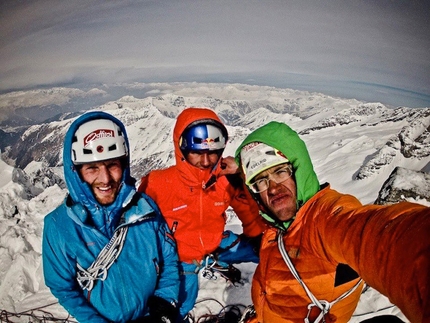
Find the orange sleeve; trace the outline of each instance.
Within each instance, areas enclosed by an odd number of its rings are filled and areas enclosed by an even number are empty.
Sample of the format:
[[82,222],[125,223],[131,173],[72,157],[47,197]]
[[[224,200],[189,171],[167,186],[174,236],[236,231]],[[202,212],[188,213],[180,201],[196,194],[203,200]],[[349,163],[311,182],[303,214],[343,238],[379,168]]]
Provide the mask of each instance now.
[[[429,309],[430,305],[430,241],[429,237],[430,231],[430,209],[415,204],[405,203],[399,203],[377,211],[367,224],[361,240],[361,255],[357,256],[358,271],[366,282],[385,295],[402,310],[405,315],[413,322],[430,322]],[[370,252],[374,253],[372,257],[366,257]]]
[[147,189],[149,180],[149,174],[147,175],[142,177],[141,180],[140,184],[138,188],[138,191],[141,192],[145,193]]
[[160,189],[159,184],[162,185],[160,176],[158,171],[151,171],[151,172],[141,178],[141,180],[140,184],[138,188],[138,191],[146,194],[152,198],[157,204],[160,207],[162,195],[158,194],[164,190]]
[[259,208],[257,202],[253,198],[244,184],[240,187],[234,188],[234,192],[230,204],[234,211],[242,222],[243,232],[246,236],[250,237],[254,237],[259,235],[265,231],[266,225],[263,219],[259,214]]
[[389,298],[391,302],[398,306],[411,322],[430,322],[429,310],[430,304],[430,208],[417,204],[404,202],[388,206],[370,205],[363,205],[356,199],[349,195],[340,194],[332,190],[317,194],[319,201],[315,203],[306,203],[311,206],[299,211],[314,215],[311,221],[315,229],[308,231],[314,248],[320,249],[317,253],[326,255],[330,261],[348,264],[371,286]]

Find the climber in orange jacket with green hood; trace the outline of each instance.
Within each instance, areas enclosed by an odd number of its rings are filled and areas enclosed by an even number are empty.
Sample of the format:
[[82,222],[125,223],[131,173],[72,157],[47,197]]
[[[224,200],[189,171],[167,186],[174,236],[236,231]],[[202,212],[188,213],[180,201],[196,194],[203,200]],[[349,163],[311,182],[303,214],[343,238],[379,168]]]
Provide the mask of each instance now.
[[[211,110],[203,108],[187,108],[179,114],[173,132],[174,149],[176,164],[166,169],[152,171],[142,179],[138,190],[144,192],[155,200],[173,233],[177,243],[181,273],[181,280],[179,302],[181,314],[184,318],[194,306],[198,290],[198,279],[197,274],[205,265],[206,260],[214,261],[225,266],[229,264],[252,261],[258,262],[258,243],[253,244],[258,238],[266,227],[264,222],[259,215],[258,205],[247,190],[233,157],[221,157],[228,139],[227,130],[217,115]],[[242,223],[243,235],[240,237],[230,231],[224,231],[227,218],[225,211],[230,205]]]
[[411,322],[430,322],[430,208],[415,203],[403,202],[387,206],[375,205],[363,205],[353,196],[339,193],[326,184],[320,186],[305,144],[293,130],[284,123],[271,122],[252,132],[240,145],[236,151],[236,162],[241,165],[248,187],[260,205],[260,213],[272,227],[265,231],[261,244],[259,264],[253,277],[252,296],[256,314],[252,322],[269,323],[304,322],[348,322],[356,308],[364,282],[379,291],[400,309]]

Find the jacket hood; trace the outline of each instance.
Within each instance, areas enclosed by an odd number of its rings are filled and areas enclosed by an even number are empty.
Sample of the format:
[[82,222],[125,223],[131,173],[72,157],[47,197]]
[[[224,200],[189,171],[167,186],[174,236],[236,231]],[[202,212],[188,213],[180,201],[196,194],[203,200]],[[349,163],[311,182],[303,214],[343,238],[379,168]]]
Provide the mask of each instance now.
[[192,186],[197,186],[202,184],[202,181],[206,183],[212,175],[217,176],[220,170],[219,161],[214,168],[215,169],[205,171],[193,166],[187,162],[180,148],[180,138],[185,129],[191,124],[200,121],[204,122],[205,120],[216,123],[225,133],[227,140],[227,130],[220,119],[215,112],[207,108],[196,108],[192,107],[184,110],[179,114],[173,131],[173,138],[175,155],[176,165],[184,181]]
[[246,145],[252,142],[262,142],[281,151],[289,160],[293,167],[297,190],[297,206],[299,208],[307,201],[319,191],[320,187],[319,182],[312,163],[306,146],[303,140],[299,138],[298,134],[288,126],[283,123],[273,121],[257,129],[247,136],[237,149],[235,153],[235,159],[239,166],[242,167],[240,163],[240,153],[242,148]]
[[[115,202],[107,206],[101,206],[96,200],[89,185],[80,178],[78,171],[72,160],[72,141],[75,133],[79,126],[89,121],[97,119],[106,119],[111,120],[119,126],[124,136],[128,152],[130,152],[128,137],[124,126],[121,121],[110,114],[100,111],[86,113],[77,118],[70,126],[65,136],[63,148],[63,159],[64,175],[70,198],[72,199],[73,203],[79,203],[85,206],[88,212],[92,216],[92,220],[97,228],[106,233],[106,227],[107,223],[112,223],[116,224],[119,218],[123,203],[130,200],[135,191],[134,185],[135,181],[130,175],[130,153],[126,155],[126,165],[123,172],[121,187]],[[86,222],[87,214],[79,219],[82,223]]]

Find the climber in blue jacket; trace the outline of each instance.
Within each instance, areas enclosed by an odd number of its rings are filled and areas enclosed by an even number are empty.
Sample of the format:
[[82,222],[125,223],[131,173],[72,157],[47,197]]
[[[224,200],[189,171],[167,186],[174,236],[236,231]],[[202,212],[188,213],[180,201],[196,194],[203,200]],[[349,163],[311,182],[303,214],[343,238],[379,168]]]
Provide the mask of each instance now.
[[63,153],[64,175],[69,193],[62,204],[45,217],[43,237],[43,263],[45,283],[62,306],[79,322],[176,322],[178,311],[176,307],[178,297],[179,283],[178,260],[176,245],[166,224],[156,204],[146,194],[135,192],[135,179],[130,176],[130,151],[128,139],[124,125],[115,117],[105,112],[97,111],[83,114],[72,123],[65,136]]

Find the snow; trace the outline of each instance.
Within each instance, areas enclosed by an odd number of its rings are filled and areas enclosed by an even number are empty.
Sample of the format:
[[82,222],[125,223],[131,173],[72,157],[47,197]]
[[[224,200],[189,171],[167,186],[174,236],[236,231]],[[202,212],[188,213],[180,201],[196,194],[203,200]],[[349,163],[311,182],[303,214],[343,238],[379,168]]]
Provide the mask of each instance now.
[[[29,193],[22,181],[14,180],[15,169],[0,159],[0,309],[12,313],[23,313],[20,317],[9,318],[14,322],[28,322],[29,318],[23,314],[30,314],[32,309],[39,308],[46,312],[32,311],[39,316],[50,312],[56,318],[66,319],[68,315],[44,285],[41,258],[41,240],[44,216],[60,204],[63,200],[67,192],[56,184],[45,188],[37,195]],[[321,183],[328,182],[338,191],[355,195],[364,203],[372,203],[376,198],[382,184],[388,177],[395,166],[420,170],[429,163],[429,158],[416,159],[403,157],[394,150],[395,162],[380,169],[376,175],[356,181],[354,177],[371,156],[377,153],[393,135],[398,133],[406,124],[406,122],[387,122],[361,127],[354,123],[339,125],[310,132],[302,136],[307,145]],[[126,124],[131,144],[132,158],[135,162],[153,154],[169,152],[172,148],[171,136],[174,120],[162,116],[157,109],[141,109],[144,104],[150,106],[153,100],[161,110],[171,112],[170,103],[156,98],[139,100],[129,96],[120,101],[124,107],[118,111],[116,103],[106,104],[103,109],[116,115]],[[250,289],[253,274],[256,264],[244,263],[236,266],[242,271],[243,285],[235,287],[221,278],[210,280],[200,277],[200,289],[198,302],[194,310],[194,315],[198,317],[209,312],[218,313],[225,304],[238,304],[243,307],[251,304]],[[315,120],[321,120],[325,115],[311,116],[304,120],[288,114],[279,114],[262,108],[253,110],[247,114],[248,128],[227,126],[232,139],[225,153],[231,156],[240,142],[249,131],[268,121],[276,120],[285,122],[298,131],[306,129],[314,125]],[[363,295],[352,322],[358,322],[376,314],[394,314],[406,321],[405,317],[386,298],[370,288]],[[360,102],[324,98],[340,109]],[[43,163],[33,161],[25,170],[25,174],[32,174],[43,167]],[[233,216],[226,227],[240,234],[240,222]],[[183,94],[202,96],[202,89],[196,88],[183,89]],[[407,186],[412,182],[422,185],[419,178],[411,178],[402,183],[400,178],[396,184]],[[263,96],[261,90],[255,90],[255,100],[270,97],[270,92]],[[223,89],[223,95],[231,99],[241,99],[233,94]],[[143,115],[145,119],[134,123],[133,113]],[[418,196],[413,202],[429,205],[428,201]],[[172,164],[174,159],[161,155],[164,164]],[[323,101],[313,101],[317,107]],[[293,101],[299,105],[300,96]],[[144,120],[157,120],[151,123]],[[160,133],[164,133],[160,141]],[[62,172],[56,169],[57,174]],[[327,116],[333,115],[327,112]]]
[[13,167],[10,166],[0,159],[0,188],[2,188],[10,182],[11,182],[12,178]]

